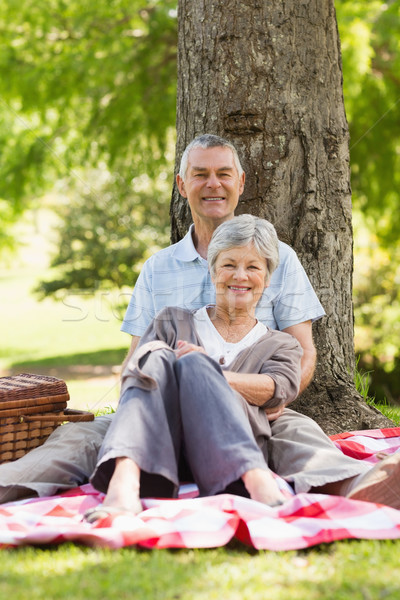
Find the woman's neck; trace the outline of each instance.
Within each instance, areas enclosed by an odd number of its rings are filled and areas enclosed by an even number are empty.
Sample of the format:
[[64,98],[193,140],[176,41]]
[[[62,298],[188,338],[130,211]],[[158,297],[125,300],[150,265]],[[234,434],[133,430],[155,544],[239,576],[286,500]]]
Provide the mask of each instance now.
[[208,307],[207,309],[208,316],[216,329],[223,339],[228,342],[235,343],[239,341],[249,333],[257,323],[257,319],[255,317],[255,311],[248,312],[247,310],[242,312],[236,312],[232,314],[216,306]]

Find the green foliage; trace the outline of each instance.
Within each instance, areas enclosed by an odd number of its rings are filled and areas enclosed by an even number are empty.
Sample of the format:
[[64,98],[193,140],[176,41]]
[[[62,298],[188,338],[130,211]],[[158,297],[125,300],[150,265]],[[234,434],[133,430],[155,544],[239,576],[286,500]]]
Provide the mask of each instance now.
[[396,241],[400,234],[400,122],[399,118],[400,98],[400,0],[371,0],[367,2],[351,0],[337,0],[336,4],[342,49],[344,80],[344,96],[350,131],[351,170],[354,205],[374,220],[374,228],[382,243],[388,246]]
[[360,366],[370,372],[370,384],[374,394],[381,403],[386,397],[391,401],[400,401],[400,273],[399,269],[400,259],[400,124],[399,116],[400,102],[400,0],[391,1],[373,0],[366,2],[351,0],[335,0],[341,40],[344,78],[344,95],[351,136],[350,149],[354,213],[355,264],[354,277],[355,337],[356,352],[360,355]]
[[70,202],[64,204],[57,209],[62,218],[59,233],[59,244],[57,253],[52,262],[52,278],[41,282],[36,290],[42,297],[50,295],[62,290],[95,290],[107,288],[121,288],[128,286],[132,288],[140,271],[143,260],[168,242],[166,190],[166,176],[150,184],[147,177],[143,176],[136,179],[131,186],[125,187],[121,181],[117,187],[113,181],[96,188],[85,189]]
[[370,372],[370,384],[374,394],[381,402],[385,397],[391,402],[400,402],[400,287],[400,244],[385,247],[379,244],[379,240],[375,232],[374,222],[372,218],[366,219],[361,212],[355,211],[354,222],[357,233],[355,240],[354,300],[356,352],[360,355],[360,367]]
[[84,3],[73,0],[7,0],[0,4],[0,32],[3,50],[0,59],[0,142],[2,146],[2,160],[0,168],[0,199],[8,203],[8,213],[15,218],[32,199],[52,187],[57,177],[76,179],[75,168],[104,164],[126,183],[143,172],[154,176],[166,162],[168,131],[175,121],[176,51],[176,2],[164,0],[98,0],[94,3]]

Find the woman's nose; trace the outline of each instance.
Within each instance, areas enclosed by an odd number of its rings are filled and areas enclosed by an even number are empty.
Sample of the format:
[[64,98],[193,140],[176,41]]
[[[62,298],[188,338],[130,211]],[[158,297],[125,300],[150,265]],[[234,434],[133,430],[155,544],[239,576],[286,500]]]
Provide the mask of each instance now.
[[245,269],[243,267],[239,266],[235,269],[234,277],[239,280],[245,279],[247,278],[247,274]]

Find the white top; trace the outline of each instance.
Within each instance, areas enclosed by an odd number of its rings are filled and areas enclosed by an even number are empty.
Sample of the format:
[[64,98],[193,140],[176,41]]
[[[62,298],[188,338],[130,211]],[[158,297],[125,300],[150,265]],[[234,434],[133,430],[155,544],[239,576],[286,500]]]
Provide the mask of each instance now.
[[[121,330],[132,335],[141,336],[157,313],[166,306],[178,306],[192,311],[211,303],[215,303],[215,289],[212,283],[207,263],[198,253],[193,243],[191,227],[185,237],[177,243],[157,252],[146,261],[137,281],[122,325]],[[284,243],[279,241],[279,265],[271,277],[270,284],[265,290],[256,308],[256,318],[271,329],[282,329],[310,320],[314,321],[322,317],[325,313],[294,250]]]
[[194,313],[194,318],[196,330],[200,338],[203,347],[208,355],[225,368],[229,367],[238,354],[245,348],[250,346],[267,333],[267,328],[261,322],[257,321],[256,325],[238,342],[232,343],[225,341],[214,326],[207,313],[207,305]]

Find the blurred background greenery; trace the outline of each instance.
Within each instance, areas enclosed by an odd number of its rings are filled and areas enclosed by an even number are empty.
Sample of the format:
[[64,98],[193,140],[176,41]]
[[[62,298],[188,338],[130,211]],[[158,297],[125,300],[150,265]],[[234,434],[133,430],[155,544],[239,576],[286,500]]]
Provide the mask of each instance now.
[[[1,333],[0,368],[2,373],[28,371],[53,373],[66,379],[75,405],[96,409],[115,404],[118,396],[118,370],[130,341],[119,330],[122,314],[144,259],[169,242],[169,206],[174,166],[177,23],[177,0],[97,0],[95,4],[69,0],[4,0],[0,6],[1,53],[0,58],[0,291]],[[335,0],[342,47],[345,104],[351,135],[351,166],[353,197],[355,266],[354,273],[355,349],[360,370],[369,377],[369,391],[379,402],[400,403],[400,184],[400,1]]]

